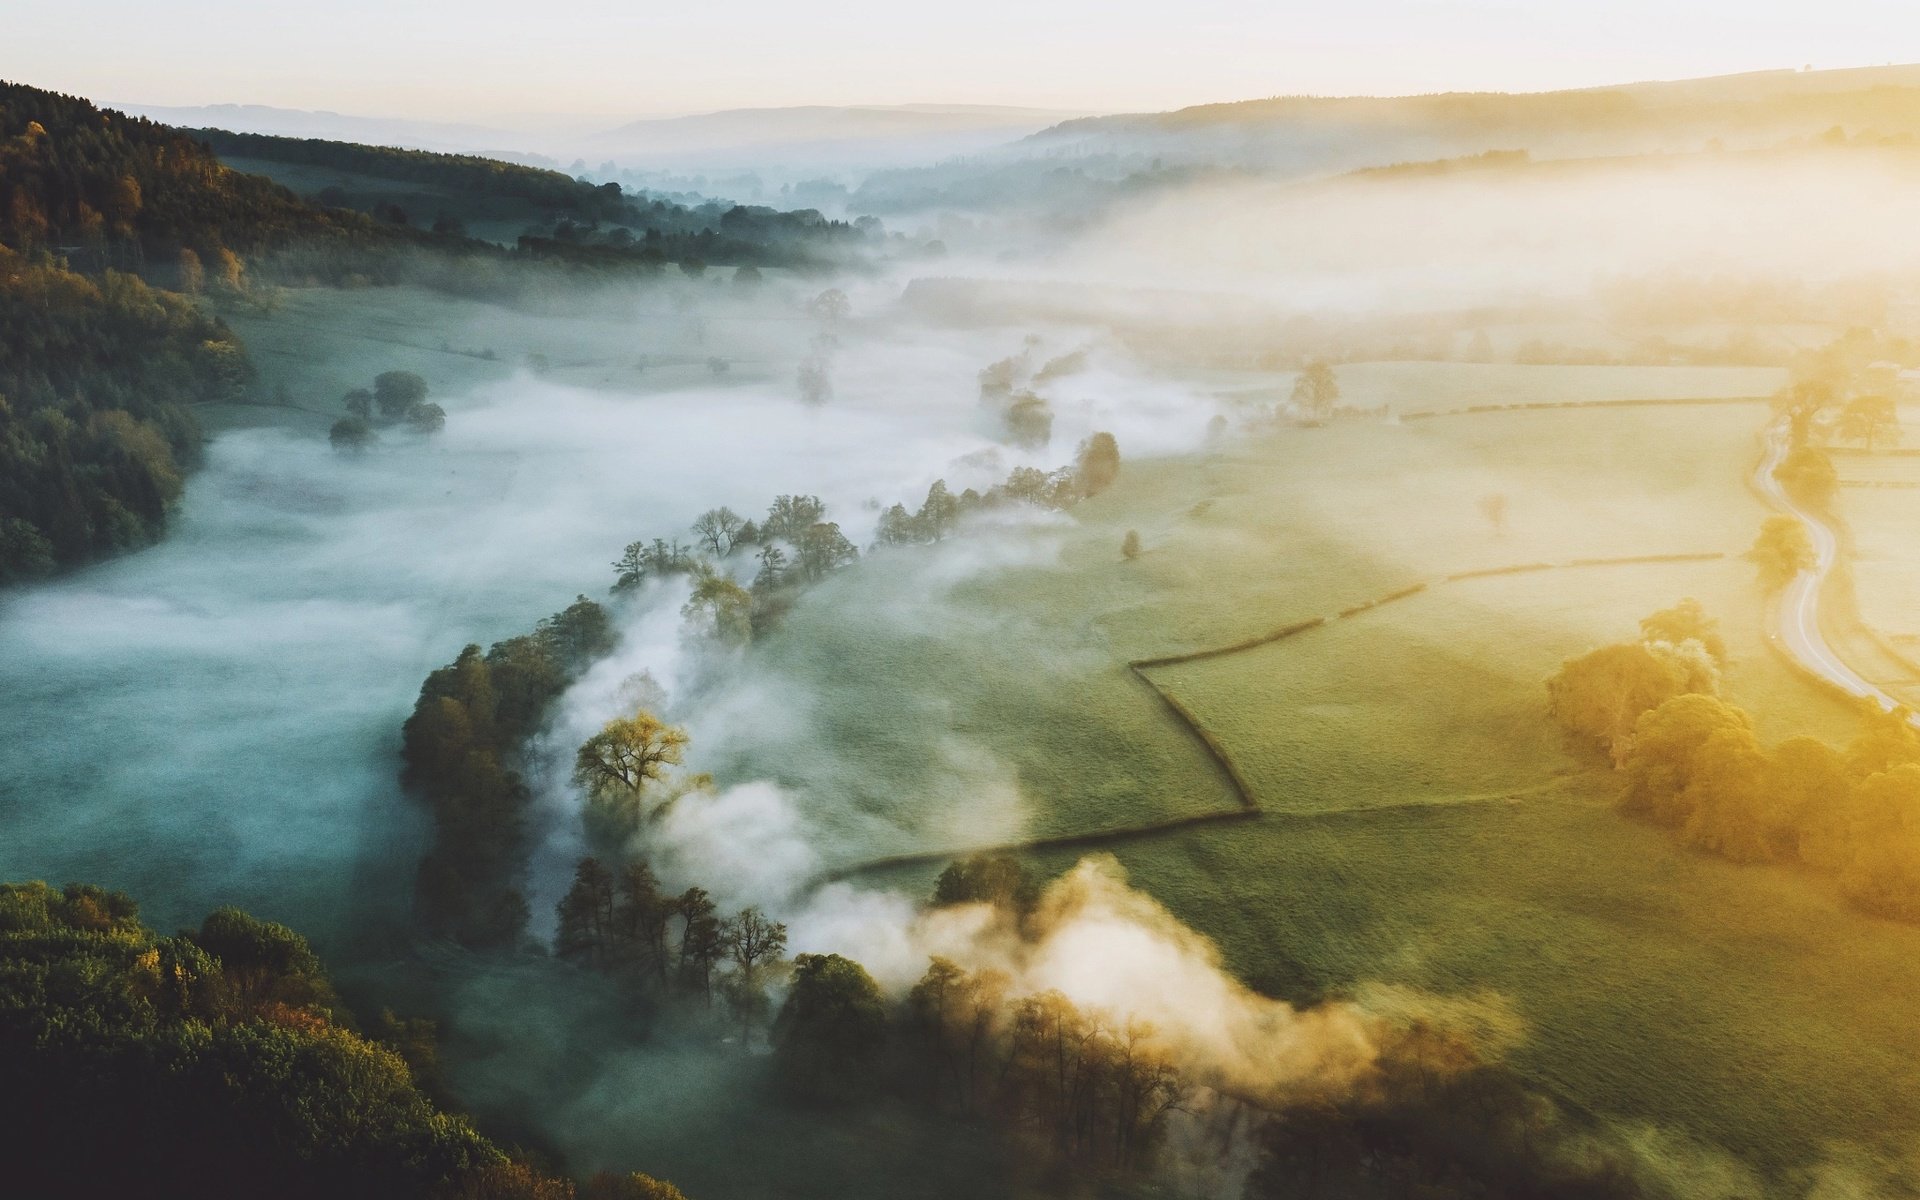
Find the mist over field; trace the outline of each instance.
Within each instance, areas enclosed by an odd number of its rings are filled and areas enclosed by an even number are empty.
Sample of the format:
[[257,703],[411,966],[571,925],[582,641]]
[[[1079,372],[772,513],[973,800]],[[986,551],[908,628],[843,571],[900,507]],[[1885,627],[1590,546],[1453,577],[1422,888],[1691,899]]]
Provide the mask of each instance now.
[[[112,888],[0,892],[0,936],[24,938],[0,1013],[111,995],[187,1063],[204,1034],[350,1047],[395,1114],[367,1120],[433,1142],[367,1195],[655,1197],[920,1196],[1892,1196],[1916,1194],[1917,1039],[1903,1003],[1920,976],[1920,737],[1905,420],[1920,389],[1909,84],[1900,74],[1367,102],[1366,114],[1283,99],[1038,126],[1054,109],[898,105],[637,121],[565,145],[606,146],[611,170],[566,172],[278,136],[283,131],[506,154],[498,128],[247,110],[253,141],[134,150],[63,209],[59,155],[119,118],[0,93],[1,313],[0,435],[0,878]],[[195,185],[215,233],[170,244],[144,214]],[[715,169],[713,194],[635,185],[633,171]],[[757,169],[762,192],[721,201],[721,171]],[[37,1089],[70,1077],[67,1060],[33,1059]],[[190,1110],[254,1107],[234,1083]],[[52,1053],[24,1033],[0,1054]]]

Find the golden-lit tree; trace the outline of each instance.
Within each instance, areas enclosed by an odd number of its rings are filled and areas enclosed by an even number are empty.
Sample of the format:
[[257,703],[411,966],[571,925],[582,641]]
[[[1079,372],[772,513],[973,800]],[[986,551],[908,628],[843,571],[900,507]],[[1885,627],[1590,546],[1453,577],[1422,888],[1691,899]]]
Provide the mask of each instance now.
[[1754,543],[1745,556],[1757,566],[1761,583],[1766,590],[1773,591],[1792,581],[1800,572],[1811,569],[1817,563],[1814,548],[1802,523],[1797,519],[1783,515],[1774,515],[1765,520]]

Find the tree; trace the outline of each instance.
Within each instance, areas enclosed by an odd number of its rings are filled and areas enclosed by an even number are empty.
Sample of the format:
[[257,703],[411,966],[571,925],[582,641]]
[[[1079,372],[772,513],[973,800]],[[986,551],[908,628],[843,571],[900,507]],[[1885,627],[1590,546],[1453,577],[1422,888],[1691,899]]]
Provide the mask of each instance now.
[[798,390],[803,403],[815,406],[822,405],[833,398],[833,389],[829,362],[825,357],[815,354],[803,359],[798,369],[796,378]]
[[796,544],[810,527],[824,519],[826,509],[824,504],[817,496],[780,495],[770,504],[767,516],[761,527],[761,535],[768,540],[778,539]]
[[1340,396],[1340,387],[1332,367],[1325,360],[1313,360],[1300,372],[1293,386],[1290,402],[1295,411],[1304,419],[1317,422],[1326,420],[1336,409]]
[[596,858],[589,856],[579,862],[572,885],[557,906],[557,926],[555,950],[560,957],[603,970],[613,964],[616,921],[615,877]]
[[397,419],[403,416],[415,405],[425,400],[428,393],[426,381],[419,375],[410,371],[392,370],[380,374],[375,378],[374,395],[381,414],[389,419]]
[[343,399],[343,404],[349,414],[364,421],[372,417],[374,399],[373,394],[369,389],[357,388],[346,393]]
[[1120,468],[1120,456],[1116,440],[1111,433],[1097,432],[1079,446],[1076,464],[1076,476],[1082,496],[1092,497],[1107,489],[1117,478]]
[[936,480],[930,487],[923,504],[913,520],[921,539],[929,541],[940,541],[949,533],[957,520],[959,512],[958,501],[951,494],[944,480]]
[[200,294],[205,288],[205,270],[200,256],[190,248],[182,247],[177,258],[181,292],[191,296]]
[[692,886],[678,898],[675,908],[683,923],[676,963],[682,981],[687,984],[698,983],[703,995],[710,1000],[712,971],[726,949],[721,923],[716,914],[716,906],[704,889]]
[[1848,402],[1842,409],[1836,421],[1836,430],[1842,437],[1863,442],[1869,454],[1873,451],[1877,441],[1897,442],[1901,439],[1897,406],[1891,397],[1883,395],[1862,395]]
[[589,1178],[581,1192],[582,1200],[688,1200],[683,1192],[672,1184],[641,1173],[619,1175],[603,1171]]
[[764,594],[778,589],[784,582],[787,569],[787,554],[777,545],[765,545],[757,556],[760,566],[752,585],[755,592]]
[[1757,565],[1761,582],[1767,591],[1774,591],[1792,581],[1799,573],[1812,569],[1817,561],[1813,545],[1803,525],[1797,518],[1775,514],[1764,521],[1753,545],[1745,556]]
[[848,297],[838,289],[826,289],[808,302],[807,309],[810,314],[830,327],[844,320],[850,315],[851,307]]
[[1051,438],[1054,416],[1049,404],[1044,398],[1031,391],[1023,391],[1016,396],[1004,413],[1004,420],[1008,436],[1015,444],[1028,449],[1039,449],[1046,446]]
[[982,903],[992,904],[1020,917],[1030,914],[1038,902],[1039,886],[1024,866],[1009,855],[980,854],[951,862],[937,879],[933,899],[934,906]]
[[920,1052],[933,1071],[925,1083],[934,1100],[949,1095],[958,1111],[971,1114],[978,1108],[992,1082],[992,1072],[1010,978],[1000,971],[986,971],[970,974],[946,958],[936,956],[908,996],[909,1025]]
[[1689,641],[1698,642],[1718,664],[1725,664],[1727,649],[1716,620],[1707,615],[1699,601],[1690,597],[1682,600],[1672,608],[1659,611],[1640,621],[1641,639],[1647,643],[1662,642],[1676,646]]
[[236,296],[244,293],[246,288],[243,262],[237,254],[225,247],[216,247],[213,252],[216,281],[227,294]]
[[1672,827],[1684,826],[1694,807],[1696,794],[1690,792],[1700,768],[1702,749],[1715,738],[1751,736],[1751,723],[1745,713],[1713,696],[1699,693],[1674,694],[1637,718],[1625,751],[1616,758],[1627,778],[1620,802],[1623,811]]
[[1129,529],[1124,536],[1121,548],[1121,552],[1124,558],[1130,560],[1137,558],[1141,552],[1141,541],[1138,531]]
[[1568,731],[1595,741],[1620,766],[1632,746],[1639,717],[1673,698],[1688,693],[1710,693],[1717,690],[1717,676],[1711,656],[1697,642],[1675,646],[1664,643],[1629,642],[1603,647],[1567,661],[1547,683],[1551,712]]
[[703,512],[692,525],[692,530],[716,557],[724,558],[732,552],[746,523],[739,515],[729,508],[723,506]]
[[882,513],[876,529],[876,545],[906,545],[920,542],[920,527],[911,514],[900,504],[896,503]]
[[860,964],[837,954],[804,954],[796,958],[791,987],[771,1030],[776,1078],[790,1096],[812,1102],[845,1102],[870,1094],[876,1082],[889,1033],[886,1005],[877,984]]
[[642,709],[630,717],[614,718],[577,750],[573,781],[588,793],[591,814],[600,814],[595,823],[610,832],[632,830],[652,816],[643,806],[645,787],[662,778],[669,766],[681,764],[688,739],[684,730],[661,722],[655,715]]
[[813,525],[802,535],[796,547],[795,567],[806,582],[816,582],[858,558],[858,550],[844,535],[836,523],[822,522]]
[[1838,485],[1837,473],[1829,456],[1817,447],[1802,446],[1790,452],[1775,469],[1774,475],[1791,494],[1806,502],[1822,506],[1831,498]]
[[329,442],[335,450],[348,453],[360,453],[369,448],[376,440],[376,436],[366,421],[358,417],[350,416],[336,421],[329,430]]
[[632,947],[639,966],[650,970],[656,982],[663,986],[667,983],[670,960],[667,943],[668,926],[676,910],[676,899],[663,894],[652,868],[644,860],[633,860],[622,867],[617,876],[618,895],[615,910],[615,928],[619,937]]
[[285,925],[258,920],[240,909],[228,907],[214,911],[204,921],[191,940],[219,963],[228,1014],[249,1019],[274,1004],[297,1008],[313,1008],[330,1015],[338,1003],[319,958],[301,935]]
[[742,973],[750,977],[766,962],[784,952],[787,942],[787,929],[785,924],[769,921],[758,907],[748,907],[722,926],[722,942],[728,955]]
[[769,921],[757,907],[750,907],[721,925],[720,940],[725,952],[738,969],[724,981],[727,1003],[740,1025],[743,1044],[750,1041],[753,1027],[764,1022],[768,999],[760,978],[760,969],[785,951],[788,930],[784,924]]
[[682,608],[682,616],[696,625],[706,636],[727,644],[743,645],[752,640],[753,596],[728,576],[709,569],[697,573],[692,595]]
[[406,420],[415,433],[428,434],[437,432],[444,428],[446,421],[445,411],[440,405],[430,402],[423,402],[412,405],[406,412]]

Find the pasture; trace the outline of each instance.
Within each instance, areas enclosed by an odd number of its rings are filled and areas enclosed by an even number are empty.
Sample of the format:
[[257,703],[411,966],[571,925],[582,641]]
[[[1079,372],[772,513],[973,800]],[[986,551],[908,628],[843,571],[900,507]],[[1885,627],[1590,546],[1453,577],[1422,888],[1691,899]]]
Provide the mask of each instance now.
[[[1720,620],[1730,648],[1724,692],[1753,713],[1766,740],[1807,732],[1843,741],[1854,727],[1849,709],[1803,681],[1766,647],[1764,604],[1742,553],[1766,511],[1747,489],[1764,403],[1469,414],[1403,424],[1258,431],[1200,457],[1128,463],[1114,490],[1079,506],[1042,559],[982,572],[928,595],[908,553],[878,558],[811,597],[759,655],[793,679],[811,681],[832,751],[857,745],[862,777],[833,779],[898,830],[884,851],[967,844],[947,794],[933,822],[908,799],[944,769],[908,737],[936,718],[1013,774],[1030,838],[1104,829],[1233,806],[1236,798],[1193,740],[1125,669],[1127,660],[1230,643],[1428,581],[1425,591],[1252,650],[1154,670],[1154,677],[1217,737],[1256,791],[1262,817],[1112,843],[1135,880],[1221,944],[1234,970],[1270,992],[1305,999],[1391,981],[1445,993],[1498,994],[1530,1030],[1513,1060],[1572,1104],[1641,1132],[1676,1168],[1787,1177],[1859,1143],[1895,1153],[1920,1132],[1920,1037],[1893,998],[1920,991],[1920,930],[1856,915],[1822,881],[1697,856],[1612,812],[1615,779],[1594,754],[1566,746],[1546,715],[1543,680],[1565,657],[1632,634],[1640,617],[1692,595]],[[1573,566],[1445,582],[1449,574],[1509,566],[1646,555],[1719,554],[1703,561]],[[876,877],[918,889],[937,868],[899,868]],[[1125,530],[1139,529],[1147,552],[1130,562],[1117,552]],[[786,777],[811,792],[815,773],[790,757]],[[1069,865],[1078,847],[1037,855],[1052,870]],[[971,843],[1009,840],[1002,822]],[[1482,500],[1508,497],[1497,523]]]

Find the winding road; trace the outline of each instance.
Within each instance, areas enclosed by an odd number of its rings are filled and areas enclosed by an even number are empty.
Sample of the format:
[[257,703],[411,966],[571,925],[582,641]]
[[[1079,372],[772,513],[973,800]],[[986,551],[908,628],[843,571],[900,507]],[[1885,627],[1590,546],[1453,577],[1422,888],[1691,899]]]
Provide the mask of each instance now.
[[[1770,636],[1803,668],[1850,695],[1875,701],[1884,711],[1900,707],[1900,701],[1847,666],[1826,640],[1819,619],[1819,604],[1826,583],[1839,557],[1840,538],[1830,522],[1793,500],[1774,473],[1790,450],[1789,426],[1784,419],[1772,423],[1764,434],[1766,450],[1752,480],[1755,487],[1773,508],[1798,520],[1807,531],[1815,552],[1815,565],[1799,573],[1781,592],[1778,607],[1778,627]],[[1920,714],[1912,722],[1920,727]]]

